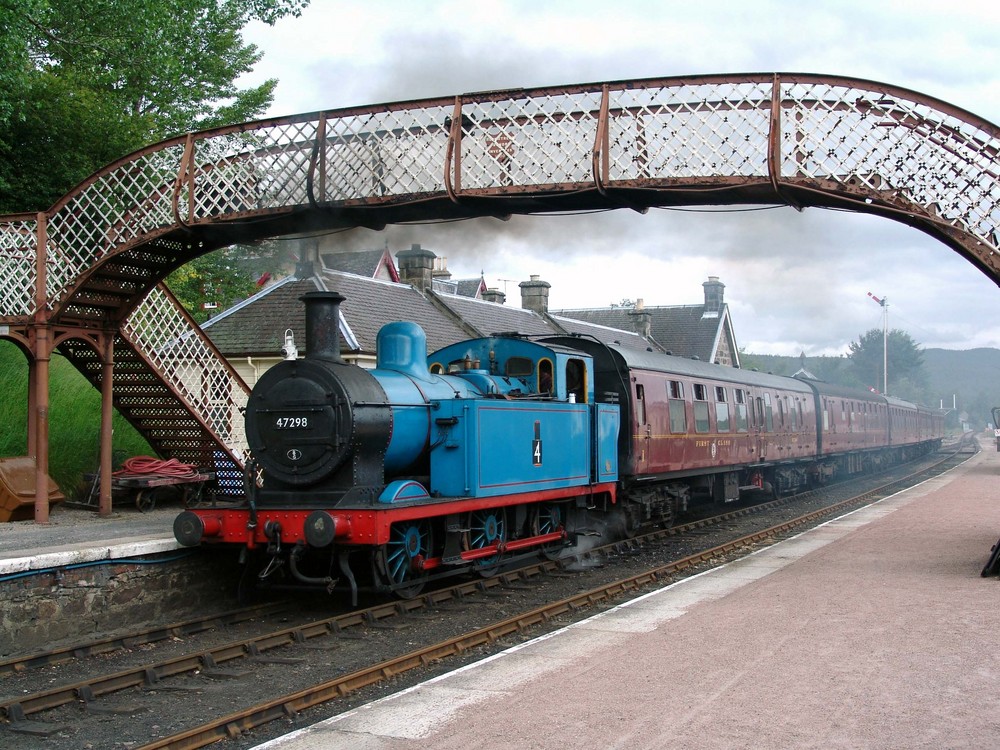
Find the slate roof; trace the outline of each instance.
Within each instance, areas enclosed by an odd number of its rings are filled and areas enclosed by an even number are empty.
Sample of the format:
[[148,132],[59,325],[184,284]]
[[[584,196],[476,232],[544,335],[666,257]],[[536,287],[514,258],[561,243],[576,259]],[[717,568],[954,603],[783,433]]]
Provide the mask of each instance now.
[[540,314],[530,311],[452,294],[434,294],[440,302],[483,337],[502,332],[514,332],[524,335],[552,335],[554,329]]
[[322,278],[327,288],[345,296],[346,300],[341,307],[342,317],[356,337],[362,352],[375,353],[377,332],[386,323],[400,321],[411,321],[420,325],[427,335],[428,352],[470,338],[469,332],[453,319],[410,285],[390,282],[326,270]]
[[201,325],[202,330],[212,341],[222,354],[228,358],[254,356],[280,357],[286,329],[291,328],[294,332],[296,344],[301,348],[304,344],[304,307],[299,298],[308,291],[323,291],[322,285],[316,277],[300,278],[289,276],[216,316]]
[[304,307],[299,298],[307,291],[336,291],[346,298],[341,307],[341,350],[347,352],[375,353],[377,332],[385,323],[404,320],[419,323],[427,334],[429,352],[471,337],[470,332],[411,286],[327,269],[319,275],[304,278],[288,277],[203,324],[202,329],[226,358],[273,357],[281,354],[286,329],[291,328],[300,354],[306,353]]
[[661,348],[678,356],[697,357],[704,361],[713,361],[722,335],[732,335],[727,305],[723,305],[722,314],[704,316],[705,305],[684,305],[680,306],[647,306],[641,311],[627,307],[565,310],[552,311],[553,315],[580,320],[599,325],[635,331],[637,315],[641,312],[648,313],[650,320],[650,337]]
[[[370,354],[375,353],[378,330],[386,323],[403,320],[417,322],[427,333],[428,353],[468,338],[508,332],[542,336],[572,334],[591,336],[601,341],[643,350],[653,345],[634,332],[562,316],[548,315],[455,294],[428,293],[424,295],[408,284],[395,283],[356,274],[334,271],[326,268],[319,275],[287,277],[203,324],[202,328],[223,355],[231,359],[250,357],[279,357],[281,353],[286,329],[291,329],[300,354],[306,353],[304,307],[299,299],[308,291],[337,291],[346,298],[341,307],[341,351]],[[298,269],[304,275],[308,267]]]
[[661,351],[655,342],[644,338],[637,333],[619,328],[609,327],[550,313],[550,318],[562,329],[568,333],[586,336],[591,336],[607,344],[616,344],[633,349],[644,350],[651,348],[656,351]]
[[436,298],[482,337],[498,333],[514,332],[523,335],[554,335],[575,334],[590,336],[606,343],[618,343],[624,346],[646,350],[652,343],[637,334],[629,331],[592,324],[587,322],[558,316],[540,314],[529,310],[453,295],[437,293]]
[[445,279],[433,278],[433,291],[445,294],[450,294],[479,299],[487,287],[482,276],[477,278],[461,279]]

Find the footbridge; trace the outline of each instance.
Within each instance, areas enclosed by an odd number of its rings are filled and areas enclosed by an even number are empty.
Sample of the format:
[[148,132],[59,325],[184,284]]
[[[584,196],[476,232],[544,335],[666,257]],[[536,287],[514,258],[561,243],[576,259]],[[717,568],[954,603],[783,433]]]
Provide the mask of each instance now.
[[[526,214],[709,204],[780,204],[837,208],[878,215],[925,231],[999,283],[1000,132],[996,126],[965,110],[917,92],[873,81],[810,74],[769,73],[650,79],[487,92],[311,113],[192,133],[150,146],[100,170],[43,213],[0,216],[0,335],[19,343],[29,360],[29,447],[42,478],[48,471],[48,360],[57,348],[103,392],[101,513],[110,513],[110,419],[113,405],[143,433],[159,453],[239,476],[246,448],[241,412],[248,389],[160,282],[170,271],[200,255],[238,242],[288,234],[353,227],[381,228],[391,223]],[[47,522],[48,508],[40,480],[34,519]]]

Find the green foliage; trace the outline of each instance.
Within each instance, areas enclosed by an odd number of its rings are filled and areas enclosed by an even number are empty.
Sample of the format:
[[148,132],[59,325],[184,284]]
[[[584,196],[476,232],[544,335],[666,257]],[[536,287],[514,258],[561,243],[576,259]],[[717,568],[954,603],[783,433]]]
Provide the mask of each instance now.
[[[77,496],[84,474],[96,472],[99,464],[101,394],[70,363],[60,356],[54,356],[51,362],[50,381],[50,474],[67,497]],[[12,343],[0,340],[0,388],[5,395],[0,401],[0,421],[5,427],[0,433],[0,456],[27,456],[27,401],[28,369],[25,355]],[[122,416],[115,412],[113,423],[113,449],[116,454],[127,456],[153,455],[151,447]]]
[[[203,323],[212,316],[251,296],[258,291],[257,280],[263,273],[277,274],[288,264],[287,249],[283,243],[265,241],[253,247],[237,245],[201,256],[177,269],[167,277],[166,282],[172,293],[198,323]],[[211,309],[205,309],[205,302],[217,306]]]
[[858,381],[868,387],[883,391],[884,362],[887,362],[889,394],[916,401],[926,386],[926,376],[923,370],[923,356],[917,345],[909,335],[898,329],[892,329],[884,338],[882,330],[872,329],[849,344],[849,355]]
[[243,43],[242,30],[252,20],[272,24],[282,16],[299,15],[309,0],[11,0],[0,0],[4,28],[0,38],[0,212],[42,210],[99,168],[151,142],[184,132],[251,119],[263,113],[271,102],[276,80],[243,90],[235,82],[252,69],[263,53],[254,45]]

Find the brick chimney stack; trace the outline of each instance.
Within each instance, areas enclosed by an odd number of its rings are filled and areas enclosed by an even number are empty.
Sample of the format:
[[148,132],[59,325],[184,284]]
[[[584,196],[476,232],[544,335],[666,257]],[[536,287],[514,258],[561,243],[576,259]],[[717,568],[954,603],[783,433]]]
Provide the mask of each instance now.
[[396,255],[400,279],[403,283],[410,284],[420,291],[426,291],[432,288],[436,255],[432,252],[422,248],[418,243],[414,243],[409,250],[401,251]]
[[547,282],[540,280],[539,275],[531,275],[529,281],[518,283],[521,290],[521,308],[540,313],[547,313],[548,309],[548,298],[551,285]]
[[485,293],[482,294],[482,300],[502,305],[506,302],[506,294],[498,289],[496,288],[488,288]]
[[724,303],[724,293],[725,285],[715,276],[710,276],[708,281],[703,283],[705,301],[705,305],[703,317],[718,317],[721,313]]
[[649,338],[651,334],[651,314],[644,308],[644,299],[640,298],[636,300],[635,308],[627,314],[632,317],[633,326],[637,333],[645,338]]

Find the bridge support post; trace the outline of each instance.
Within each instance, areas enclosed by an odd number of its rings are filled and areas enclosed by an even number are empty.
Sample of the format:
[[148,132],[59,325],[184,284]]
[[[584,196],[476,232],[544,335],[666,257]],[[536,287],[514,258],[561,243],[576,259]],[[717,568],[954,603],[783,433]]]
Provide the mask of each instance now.
[[49,523],[49,421],[49,370],[51,349],[49,327],[42,324],[34,329],[34,358],[33,379],[34,415],[33,434],[29,432],[29,442],[35,455],[36,471],[34,517],[35,523],[44,524]]
[[40,212],[37,216],[35,304],[34,324],[30,328],[30,339],[33,358],[29,391],[32,402],[29,411],[33,418],[29,415],[29,451],[35,454],[36,472],[34,514],[35,523],[44,524],[49,523],[49,479],[48,475],[49,451],[49,426],[48,422],[50,391],[49,384],[49,368],[52,345],[49,325],[46,294],[47,288],[47,216]]
[[103,334],[102,347],[102,367],[101,390],[102,400],[100,438],[100,462],[99,515],[103,517],[111,516],[112,510],[112,451],[113,385],[114,347],[114,333],[109,331]]

